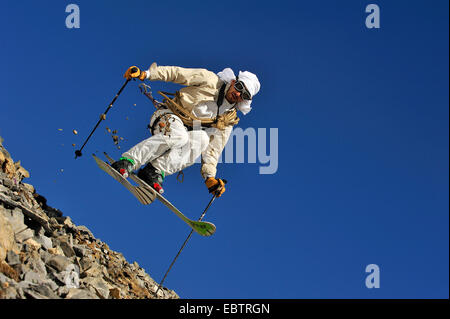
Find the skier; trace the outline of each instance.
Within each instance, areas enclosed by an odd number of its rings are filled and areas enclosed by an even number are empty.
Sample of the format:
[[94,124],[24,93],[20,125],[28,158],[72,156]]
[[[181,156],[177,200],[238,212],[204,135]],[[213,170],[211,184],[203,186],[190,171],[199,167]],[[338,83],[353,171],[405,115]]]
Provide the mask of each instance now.
[[210,193],[219,198],[225,191],[224,182],[220,178],[216,178],[218,160],[227,142],[233,127],[239,120],[236,114],[236,109],[240,110],[244,115],[249,112],[252,99],[258,92],[260,88],[260,83],[256,75],[247,71],[240,71],[237,78],[231,69],[227,68],[217,74],[205,69],[184,68],[173,66],[159,66],[155,62],[145,72],[134,66],[128,68],[124,75],[126,79],[138,78],[142,81],[146,80],[172,82],[186,86],[175,93],[172,99],[160,92],[165,98],[151,117],[149,126],[152,136],[139,143],[123,154],[119,160],[113,163],[112,167],[118,171],[125,177],[133,171],[139,169],[137,175],[159,193],[163,192],[162,184],[166,176],[176,173],[193,164],[201,154],[201,174]]

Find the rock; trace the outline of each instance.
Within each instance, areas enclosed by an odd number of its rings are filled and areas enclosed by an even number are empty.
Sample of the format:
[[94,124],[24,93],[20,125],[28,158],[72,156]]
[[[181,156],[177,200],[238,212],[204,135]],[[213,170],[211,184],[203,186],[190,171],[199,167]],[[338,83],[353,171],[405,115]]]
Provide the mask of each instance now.
[[1,262],[6,259],[7,251],[12,250],[15,248],[15,244],[13,228],[8,220],[4,215],[2,211],[6,211],[5,210],[1,205],[0,208],[0,262]]
[[63,216],[59,216],[55,218],[60,224],[64,225],[69,228],[75,228],[75,226],[72,221],[70,217]]
[[25,282],[29,282],[35,284],[41,284],[45,279],[45,277],[38,273],[34,271],[29,271],[27,272],[26,272],[23,279]]
[[31,270],[35,271],[45,276],[47,275],[47,269],[44,262],[43,261],[40,257],[40,255],[38,252],[34,250],[27,256],[23,263],[23,266],[25,266],[22,270],[22,272],[26,272],[28,269]]
[[0,185],[0,193],[8,194],[9,192],[9,188],[6,187],[1,184]]
[[40,253],[41,260],[42,260],[44,264],[47,264],[48,262],[54,255],[50,253],[51,252],[45,250],[41,250]]
[[121,292],[119,288],[111,288],[109,291],[110,296],[114,299],[121,299]]
[[16,172],[15,166],[13,160],[10,158],[5,158],[2,165],[3,171],[9,179],[13,178]]
[[52,291],[48,286],[44,284],[39,284],[41,285],[33,285],[29,287],[31,288],[24,289],[25,294],[29,294],[32,298],[37,299],[62,299]]
[[14,186],[15,186],[13,181],[12,180],[8,178],[8,179],[3,180],[3,184],[8,188],[10,189]]
[[20,243],[24,242],[29,239],[34,237],[34,232],[32,229],[28,228],[27,228],[20,231],[15,234],[16,241],[20,242]]
[[25,241],[24,240],[24,244],[25,244],[31,247],[32,249],[37,250],[41,248],[41,244],[40,244],[33,239],[34,238],[30,238]]
[[62,299],[57,295],[56,295],[48,285],[49,284],[43,284],[36,287],[35,286],[34,290],[51,299]]
[[17,282],[19,281],[19,275],[15,269],[10,266],[5,262],[4,261],[0,261],[0,273],[2,273],[6,276],[12,279]]
[[21,297],[18,290],[17,290],[13,287],[7,287],[7,288],[0,290],[0,299],[21,299]]
[[22,184],[25,190],[32,194],[35,193],[35,189],[33,185],[25,183]]
[[71,290],[69,289],[73,289],[75,288],[69,288],[65,286],[59,286],[55,291],[57,294],[63,298],[65,298],[69,292]]
[[65,298],[68,299],[99,299],[99,297],[95,294],[91,292],[88,290],[72,288],[73,289],[70,289],[68,294],[67,294]]
[[54,291],[58,291],[57,290],[59,287],[54,281],[50,279],[46,279],[44,282],[44,284],[45,284]]
[[53,207],[46,206],[44,209],[48,217],[60,217],[64,214],[58,209],[52,208]]
[[9,265],[12,266],[16,265],[21,263],[20,260],[19,256],[12,250],[9,250],[7,253],[6,260]]
[[88,277],[82,280],[82,281],[88,288],[90,287],[94,288],[98,296],[103,299],[108,299],[110,291],[108,285],[102,278],[98,278]]
[[23,290],[24,289],[26,289],[31,288],[29,287],[33,284],[31,282],[27,281],[20,281],[17,285],[17,287]]
[[65,256],[70,257],[71,257],[75,256],[75,252],[74,250],[68,242],[64,241],[63,240],[60,244],[60,246],[62,250],[63,251]]
[[34,237],[34,240],[40,244],[45,250],[49,250],[49,249],[53,248],[53,244],[51,239],[48,237],[44,235],[41,235]]
[[2,214],[9,222],[14,232],[15,233],[16,233],[23,230],[27,227],[24,222],[24,216],[21,210],[17,208],[11,211],[12,210],[7,210],[0,206],[0,214]]
[[94,238],[94,237],[91,231],[85,226],[81,225],[82,226],[77,226],[77,230],[84,234],[87,234],[90,238]]
[[24,291],[26,296],[31,298],[34,299],[51,299],[31,289],[25,289]]
[[146,286],[145,288],[145,282],[138,277],[136,277],[135,280],[139,287],[144,288],[145,290]]
[[63,251],[62,250],[59,246],[57,246],[53,248],[49,248],[48,251],[50,253],[54,255],[56,255],[65,256]]
[[14,186],[11,188],[12,192],[11,194],[10,192],[10,199],[15,202],[20,202],[21,198],[17,192],[16,189],[18,188]]
[[47,262],[47,266],[48,265],[55,269],[59,272],[61,272],[65,270],[72,264],[70,260],[67,257],[63,256],[57,255],[53,257]]
[[[48,299],[64,298],[69,299],[122,299],[153,298],[157,297],[154,290],[158,286],[155,282],[136,261],[130,265],[121,253],[112,251],[107,244],[96,238],[86,226],[76,226],[70,217],[66,216],[59,210],[49,206],[45,197],[36,193],[34,185],[22,183],[21,179],[30,175],[22,166],[19,160],[16,164],[2,145],[0,151],[0,299],[10,298],[19,299],[23,298]],[[179,298],[173,291],[163,288],[161,298]]]
[[79,270],[72,264],[65,270],[57,274],[55,274],[55,277],[63,284],[68,288],[79,288],[80,281],[79,276]]
[[7,276],[0,272],[0,285],[2,288],[6,288],[10,286],[10,285],[15,283],[15,281]]
[[75,253],[78,257],[82,257],[86,256],[87,252],[87,248],[86,248],[82,245],[73,245],[73,249]]
[[90,277],[97,277],[102,276],[104,272],[102,266],[96,263],[93,263],[90,268],[89,268],[81,273],[81,278]]
[[82,272],[83,272],[91,268],[94,263],[91,256],[86,256],[83,258],[81,258],[80,263],[81,268]]
[[38,204],[42,209],[46,209],[48,207],[47,204],[47,199],[43,196],[35,192],[34,191],[33,196],[34,198]]
[[75,266],[78,271],[79,275],[81,272],[82,268],[80,263],[80,259],[82,258],[76,257],[72,258],[72,259]]
[[19,161],[15,163],[16,175],[20,181],[24,178],[29,178],[30,176],[29,172],[24,168],[21,165],[20,161]]

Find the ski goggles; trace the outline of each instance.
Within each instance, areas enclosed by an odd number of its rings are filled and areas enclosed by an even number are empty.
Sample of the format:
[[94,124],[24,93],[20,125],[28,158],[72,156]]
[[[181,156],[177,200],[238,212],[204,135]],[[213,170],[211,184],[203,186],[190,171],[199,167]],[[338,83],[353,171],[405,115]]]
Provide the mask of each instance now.
[[240,91],[241,97],[245,100],[252,100],[251,94],[249,92],[245,86],[245,85],[242,81],[238,80],[237,79],[234,85],[234,87],[239,93]]

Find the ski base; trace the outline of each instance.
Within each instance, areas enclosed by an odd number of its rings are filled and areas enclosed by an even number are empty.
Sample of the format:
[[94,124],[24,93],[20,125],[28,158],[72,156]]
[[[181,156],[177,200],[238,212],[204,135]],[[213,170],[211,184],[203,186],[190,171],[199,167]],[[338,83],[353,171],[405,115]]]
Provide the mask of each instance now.
[[[195,231],[202,236],[210,236],[215,233],[216,229],[215,225],[209,222],[199,221],[194,221],[188,218],[166,199],[133,173],[130,173],[130,177],[138,186],[133,185],[117,171],[108,164],[93,154],[95,160],[100,169],[104,171],[120,183],[144,205],[147,205],[153,202],[156,198],[160,201]],[[114,162],[105,152],[105,155],[110,163]]]

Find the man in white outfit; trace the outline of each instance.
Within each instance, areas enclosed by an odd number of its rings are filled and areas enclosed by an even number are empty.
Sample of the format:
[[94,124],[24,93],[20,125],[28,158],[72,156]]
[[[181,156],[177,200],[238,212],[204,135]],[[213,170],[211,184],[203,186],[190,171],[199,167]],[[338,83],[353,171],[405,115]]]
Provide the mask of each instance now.
[[171,66],[158,66],[154,62],[148,70],[142,72],[136,67],[130,67],[123,76],[128,79],[137,78],[143,81],[146,80],[171,82],[184,85],[175,95],[173,99],[166,98],[151,117],[149,126],[152,136],[136,145],[126,152],[112,166],[126,177],[131,172],[140,168],[137,175],[161,194],[163,192],[162,183],[165,177],[180,171],[193,164],[198,157],[202,156],[201,174],[210,193],[220,197],[225,190],[224,182],[216,176],[218,160],[227,142],[233,127],[239,120],[236,114],[236,108],[246,115],[251,110],[250,103],[261,87],[257,76],[247,71],[239,73],[237,78],[231,69],[227,68],[217,74],[205,69],[193,69]]

